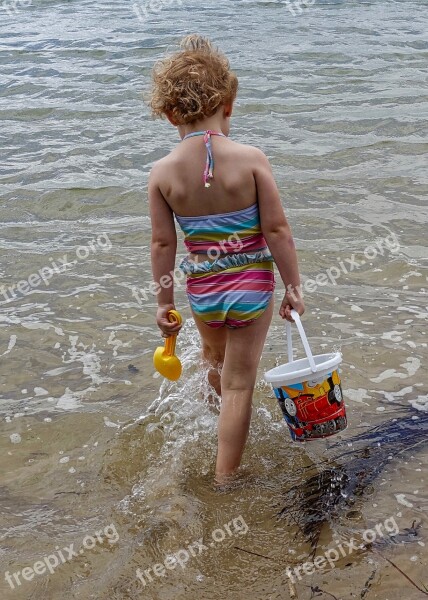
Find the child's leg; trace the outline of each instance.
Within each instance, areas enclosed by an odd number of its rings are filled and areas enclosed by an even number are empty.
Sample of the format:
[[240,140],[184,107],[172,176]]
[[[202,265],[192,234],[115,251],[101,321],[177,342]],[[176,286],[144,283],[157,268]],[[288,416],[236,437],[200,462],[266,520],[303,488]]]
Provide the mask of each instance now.
[[259,362],[268,330],[272,317],[274,301],[273,295],[266,311],[256,321],[245,327],[227,330],[226,347],[225,357],[221,375],[221,382],[222,400],[218,428],[218,451],[216,469],[217,480],[221,482],[222,477],[236,471],[240,464],[244,448],[248,435],[252,409],[252,400]]
[[219,369],[223,363],[225,354],[227,328],[224,326],[220,328],[213,328],[202,322],[192,310],[193,317],[202,339],[202,357],[209,362],[212,367],[208,374],[208,381],[214,388],[217,394],[221,397],[221,385]]

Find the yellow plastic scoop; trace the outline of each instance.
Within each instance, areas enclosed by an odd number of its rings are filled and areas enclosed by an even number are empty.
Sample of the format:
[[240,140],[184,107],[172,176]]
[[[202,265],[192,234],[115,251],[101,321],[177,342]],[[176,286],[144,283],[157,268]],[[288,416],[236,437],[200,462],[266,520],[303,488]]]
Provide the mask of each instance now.
[[[164,347],[158,347],[154,353],[153,362],[155,369],[164,377],[172,381],[176,381],[180,378],[182,371],[182,365],[175,353],[177,333],[165,339],[165,343]],[[176,322],[181,325],[182,321],[182,318],[179,312],[171,309],[166,316],[171,323]]]

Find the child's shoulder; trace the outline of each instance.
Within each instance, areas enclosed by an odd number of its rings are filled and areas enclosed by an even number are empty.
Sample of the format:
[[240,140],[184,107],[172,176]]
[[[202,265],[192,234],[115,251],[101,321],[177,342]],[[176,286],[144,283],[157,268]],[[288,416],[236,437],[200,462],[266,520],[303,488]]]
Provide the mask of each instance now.
[[231,140],[236,151],[247,154],[248,156],[255,157],[262,157],[266,158],[265,154],[261,149],[256,146],[239,142],[233,141]]
[[261,149],[257,147],[252,145],[235,142],[233,142],[235,146],[237,152],[240,156],[244,158],[251,164],[258,166],[265,165],[269,163],[268,159],[265,153]]
[[174,162],[173,152],[171,152],[164,157],[159,159],[152,165],[149,177],[152,181],[155,179],[162,178],[165,172],[169,170]]

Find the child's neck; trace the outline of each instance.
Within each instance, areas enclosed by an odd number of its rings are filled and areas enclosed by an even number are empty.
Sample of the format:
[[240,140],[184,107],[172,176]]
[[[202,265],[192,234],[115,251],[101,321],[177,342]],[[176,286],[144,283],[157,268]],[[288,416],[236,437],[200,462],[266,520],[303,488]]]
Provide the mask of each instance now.
[[225,118],[219,118],[218,115],[213,115],[212,117],[205,119],[186,125],[182,125],[178,126],[178,130],[181,138],[183,139],[188,134],[195,132],[211,130],[212,131],[224,133],[226,135],[228,135],[228,130],[226,127]]

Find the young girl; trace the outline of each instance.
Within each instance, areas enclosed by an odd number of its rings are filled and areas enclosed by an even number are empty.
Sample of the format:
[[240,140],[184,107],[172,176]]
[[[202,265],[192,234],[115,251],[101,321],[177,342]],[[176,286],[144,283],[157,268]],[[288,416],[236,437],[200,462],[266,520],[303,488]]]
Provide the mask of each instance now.
[[151,107],[155,116],[166,117],[176,129],[182,141],[170,154],[155,164],[149,178],[149,203],[152,227],[151,257],[154,281],[159,284],[157,323],[165,338],[179,330],[179,326],[168,321],[167,312],[175,308],[170,273],[174,270],[177,244],[174,216],[184,233],[188,255],[179,266],[187,275],[187,294],[194,319],[201,336],[203,356],[211,366],[209,381],[222,399],[218,427],[218,448],[215,480],[223,482],[237,471],[248,435],[257,370],[273,311],[274,261],[286,290],[279,312],[282,318],[292,321],[290,312],[293,307],[301,316],[304,311],[295,246],[268,160],[259,149],[229,140],[230,120],[238,86],[237,76],[230,71],[228,59],[205,38],[195,35],[184,38],[180,51],[157,63],[154,68]]

